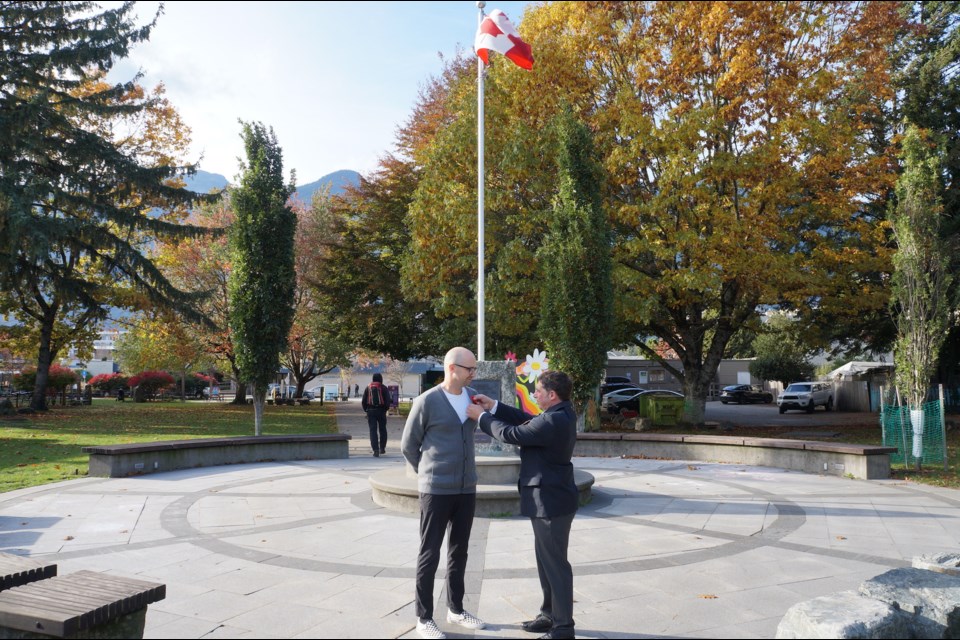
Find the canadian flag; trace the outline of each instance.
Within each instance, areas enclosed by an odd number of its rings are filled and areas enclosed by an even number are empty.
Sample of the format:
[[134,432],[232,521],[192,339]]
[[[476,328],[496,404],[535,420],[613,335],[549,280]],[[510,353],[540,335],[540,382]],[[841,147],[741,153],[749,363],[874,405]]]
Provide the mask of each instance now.
[[489,64],[489,50],[495,51],[504,55],[520,67],[531,71],[534,62],[530,45],[523,41],[507,17],[500,9],[493,11],[483,19],[478,29],[475,39],[475,50],[485,64]]

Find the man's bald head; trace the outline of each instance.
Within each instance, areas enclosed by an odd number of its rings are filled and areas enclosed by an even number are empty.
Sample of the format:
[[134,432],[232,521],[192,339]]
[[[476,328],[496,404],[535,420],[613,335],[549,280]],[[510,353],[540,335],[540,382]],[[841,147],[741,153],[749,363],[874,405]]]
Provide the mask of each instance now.
[[444,367],[445,375],[444,382],[440,384],[445,390],[454,395],[459,395],[463,387],[470,383],[476,371],[477,361],[474,355],[470,350],[463,347],[455,347],[447,352],[444,359]]
[[458,364],[472,367],[476,366],[476,359],[474,355],[470,350],[463,347],[454,347],[447,352],[444,359],[444,365]]

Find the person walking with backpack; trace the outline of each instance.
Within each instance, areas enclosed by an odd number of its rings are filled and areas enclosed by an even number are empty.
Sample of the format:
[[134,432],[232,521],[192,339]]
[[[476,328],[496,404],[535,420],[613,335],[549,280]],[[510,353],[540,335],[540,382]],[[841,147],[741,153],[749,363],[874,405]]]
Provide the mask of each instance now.
[[375,457],[386,453],[387,433],[387,412],[391,404],[390,392],[383,384],[382,374],[374,373],[372,383],[365,388],[361,402],[362,406],[367,416],[371,446]]

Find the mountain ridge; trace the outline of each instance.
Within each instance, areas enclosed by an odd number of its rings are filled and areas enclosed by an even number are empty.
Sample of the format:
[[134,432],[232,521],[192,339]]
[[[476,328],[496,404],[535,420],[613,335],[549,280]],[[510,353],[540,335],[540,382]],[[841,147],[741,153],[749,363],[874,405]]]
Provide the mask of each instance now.
[[[312,182],[297,186],[294,196],[305,204],[310,204],[313,194],[322,187],[329,185],[331,195],[341,195],[349,187],[358,185],[361,176],[358,172],[348,169],[344,169],[330,173]],[[220,190],[230,185],[229,181],[224,175],[201,170],[197,170],[196,174],[184,178],[187,189],[200,193],[208,193],[212,190]]]

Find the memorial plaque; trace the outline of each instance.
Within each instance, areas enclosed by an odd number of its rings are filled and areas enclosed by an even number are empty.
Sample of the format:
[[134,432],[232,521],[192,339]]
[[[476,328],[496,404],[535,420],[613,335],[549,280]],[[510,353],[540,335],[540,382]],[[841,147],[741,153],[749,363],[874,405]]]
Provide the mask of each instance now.
[[501,382],[499,379],[495,380],[485,379],[487,380],[474,380],[468,385],[478,393],[486,396],[498,401],[502,401],[501,394]]
[[[478,393],[501,402],[507,402],[512,406],[516,406],[516,380],[515,367],[512,363],[503,361],[483,361],[478,363],[478,369],[474,379],[469,386]],[[475,448],[477,455],[490,456],[519,456],[519,448],[515,446],[501,443],[478,429],[474,433]]]

